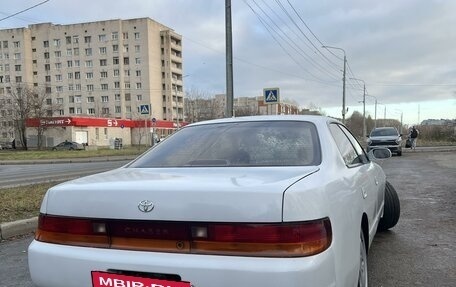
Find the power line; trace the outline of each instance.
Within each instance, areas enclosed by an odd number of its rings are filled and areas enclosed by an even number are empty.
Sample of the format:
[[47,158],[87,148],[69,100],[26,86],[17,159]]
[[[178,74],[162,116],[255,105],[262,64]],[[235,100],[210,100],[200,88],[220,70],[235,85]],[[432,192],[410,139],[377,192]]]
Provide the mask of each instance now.
[[30,7],[15,13],[8,16],[0,19],[0,21],[2,21],[8,19],[17,15],[25,12],[39,6],[44,4],[50,1],[51,0],[46,0],[44,1],[43,1]]

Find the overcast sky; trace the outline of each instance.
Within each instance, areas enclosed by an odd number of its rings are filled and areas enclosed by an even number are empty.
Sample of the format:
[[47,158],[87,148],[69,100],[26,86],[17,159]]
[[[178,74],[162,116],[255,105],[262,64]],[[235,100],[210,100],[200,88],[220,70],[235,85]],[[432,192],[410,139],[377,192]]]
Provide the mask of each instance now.
[[[322,44],[345,49],[348,64],[347,75],[346,103],[349,115],[354,110],[362,111],[362,82],[349,79],[354,77],[364,80],[368,93],[378,99],[377,119],[385,117],[399,119],[402,111],[405,123],[412,124],[427,118],[456,118],[456,1],[450,0],[339,0],[304,1],[300,0],[232,0],[234,71],[234,97],[262,95],[263,88],[280,87],[281,99],[296,101],[302,108],[317,107],[332,116],[341,116],[342,90],[343,50],[321,48]],[[51,0],[46,3],[19,15],[0,22],[0,28],[22,27],[32,23],[48,22],[63,24],[112,19],[123,19],[149,17],[173,29],[183,36],[185,89],[194,88],[210,94],[225,93],[225,0],[86,0]],[[44,0],[1,1],[0,19],[36,4]],[[374,117],[374,97],[366,97],[366,112]]]

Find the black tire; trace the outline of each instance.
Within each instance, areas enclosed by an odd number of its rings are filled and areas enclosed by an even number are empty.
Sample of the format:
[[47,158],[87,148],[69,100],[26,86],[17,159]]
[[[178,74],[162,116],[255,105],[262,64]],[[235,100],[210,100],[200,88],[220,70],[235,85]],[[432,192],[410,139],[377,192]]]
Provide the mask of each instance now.
[[357,287],[368,287],[368,277],[367,260],[367,256],[366,245],[363,232],[361,229],[360,240],[360,259],[358,277],[358,282]]
[[394,187],[386,180],[385,191],[385,197],[384,210],[383,217],[379,220],[378,231],[385,231],[395,226],[399,220],[400,214],[400,202],[396,191]]

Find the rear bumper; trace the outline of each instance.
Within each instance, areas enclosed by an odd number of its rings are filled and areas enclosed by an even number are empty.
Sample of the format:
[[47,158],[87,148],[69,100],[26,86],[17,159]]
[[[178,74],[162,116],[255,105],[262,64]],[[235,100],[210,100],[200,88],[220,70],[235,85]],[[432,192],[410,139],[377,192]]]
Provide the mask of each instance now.
[[144,272],[149,272],[180,275],[182,280],[191,282],[194,287],[226,287],[230,286],[245,287],[259,286],[266,287],[285,286],[289,287],[322,286],[337,286],[336,281],[334,253],[331,247],[324,252],[315,256],[298,258],[270,258],[248,257],[201,255],[132,251],[78,247],[43,243],[34,240],[29,247],[28,257],[30,273],[35,286],[58,287],[64,286],[69,287],[91,286],[91,271],[105,271],[109,269]]

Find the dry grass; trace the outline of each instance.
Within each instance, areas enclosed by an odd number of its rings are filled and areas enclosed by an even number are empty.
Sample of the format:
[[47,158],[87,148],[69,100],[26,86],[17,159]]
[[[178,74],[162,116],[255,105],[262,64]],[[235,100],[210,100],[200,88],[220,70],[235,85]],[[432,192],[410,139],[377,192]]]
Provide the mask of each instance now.
[[41,202],[46,191],[51,187],[58,184],[54,182],[52,183],[36,184],[32,185],[10,188],[6,188],[0,189],[0,223],[9,222],[17,220],[30,218],[38,215],[41,204]]

